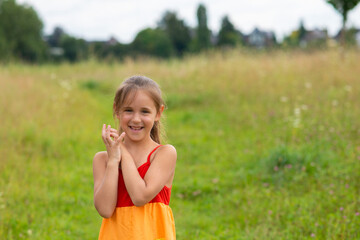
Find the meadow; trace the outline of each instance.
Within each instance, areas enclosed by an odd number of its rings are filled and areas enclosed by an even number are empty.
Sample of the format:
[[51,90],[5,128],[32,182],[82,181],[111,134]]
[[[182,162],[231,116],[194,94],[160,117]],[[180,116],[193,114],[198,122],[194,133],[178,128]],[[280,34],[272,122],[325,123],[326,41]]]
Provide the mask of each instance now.
[[162,88],[167,105],[164,121],[166,136],[165,142],[177,147],[178,157],[171,202],[176,224],[178,239],[360,239],[360,66],[360,51],[348,51],[342,59],[336,49],[310,53],[290,52],[251,53],[241,50],[217,52],[165,61],[151,59],[127,60],[121,63],[102,63],[91,61],[76,64],[46,65],[35,66],[22,64],[0,65],[0,157],[0,239],[97,239],[101,219],[93,205],[92,159],[96,152],[105,150],[101,137],[102,123],[116,125],[112,115],[113,92],[125,78],[135,74],[147,75],[158,82]]

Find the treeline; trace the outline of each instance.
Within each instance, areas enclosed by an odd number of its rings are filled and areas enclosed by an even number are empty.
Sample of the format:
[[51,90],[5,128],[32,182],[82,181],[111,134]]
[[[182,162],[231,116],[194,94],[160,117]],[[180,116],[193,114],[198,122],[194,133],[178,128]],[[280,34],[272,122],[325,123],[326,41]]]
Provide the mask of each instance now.
[[[112,38],[106,41],[89,41],[69,35],[60,27],[56,27],[51,35],[43,36],[43,24],[36,12],[31,6],[18,4],[13,0],[0,0],[0,61],[7,62],[13,60],[19,60],[29,62],[58,62],[65,61],[74,62],[88,59],[90,57],[95,57],[101,60],[121,60],[128,56],[135,58],[141,56],[147,55],[161,58],[180,57],[187,53],[195,53],[214,48],[224,48],[235,47],[239,45],[258,48],[271,48],[280,46],[273,32],[262,31],[256,28],[248,35],[241,33],[231,22],[227,15],[221,19],[221,28],[216,35],[208,28],[206,7],[201,3],[196,10],[197,19],[197,26],[193,28],[187,25],[184,20],[180,19],[176,12],[170,11],[165,12],[158,23],[156,28],[147,28],[140,31],[131,43],[123,44]],[[328,38],[326,30],[315,32],[306,30],[301,22],[299,29],[285,38],[281,46],[288,47],[297,47],[326,45]]]
[[0,0],[0,58],[2,61],[15,60],[23,60],[29,62],[54,61],[68,61],[73,62],[87,59],[91,56],[101,59],[116,59],[121,60],[127,56],[135,57],[149,55],[161,58],[167,58],[175,56],[182,56],[187,52],[197,52],[218,46],[235,46],[242,43],[241,35],[226,16],[222,21],[222,28],[217,36],[213,35],[207,25],[207,14],[205,6],[201,4],[198,7],[197,12],[198,26],[194,28],[189,27],[184,20],[180,19],[176,12],[167,11],[163,15],[156,28],[148,28],[141,30],[130,44],[123,44],[113,39],[105,41],[88,41],[84,39],[77,38],[68,34],[60,27],[56,27],[51,35],[45,36],[42,35],[43,23],[33,8],[28,5],[17,4],[15,0]]

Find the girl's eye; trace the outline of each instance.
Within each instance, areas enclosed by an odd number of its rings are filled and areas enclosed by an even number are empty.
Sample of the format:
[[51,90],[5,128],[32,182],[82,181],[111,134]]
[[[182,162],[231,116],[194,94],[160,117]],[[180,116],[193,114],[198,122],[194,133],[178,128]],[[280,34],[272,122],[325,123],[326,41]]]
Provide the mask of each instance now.
[[145,110],[141,111],[146,114],[151,112],[148,112],[150,111]]
[[132,112],[132,110],[130,109],[125,109],[124,112]]

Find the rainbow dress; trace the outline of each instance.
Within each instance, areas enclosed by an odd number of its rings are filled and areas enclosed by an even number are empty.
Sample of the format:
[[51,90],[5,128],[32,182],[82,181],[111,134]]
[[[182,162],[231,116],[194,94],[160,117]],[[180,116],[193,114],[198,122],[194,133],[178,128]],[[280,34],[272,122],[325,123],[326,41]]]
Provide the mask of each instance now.
[[[151,201],[143,206],[138,207],[133,204],[129,195],[126,189],[121,169],[119,169],[118,188],[118,195],[116,208],[112,216],[108,219],[104,218],[100,229],[99,240],[147,240],[164,239],[169,240],[176,239],[174,218],[173,217],[172,211],[169,205],[171,193],[171,189],[165,186]],[[160,145],[151,151],[147,158],[147,162],[140,166],[138,169],[139,174],[143,179],[150,166],[150,158],[152,154]]]

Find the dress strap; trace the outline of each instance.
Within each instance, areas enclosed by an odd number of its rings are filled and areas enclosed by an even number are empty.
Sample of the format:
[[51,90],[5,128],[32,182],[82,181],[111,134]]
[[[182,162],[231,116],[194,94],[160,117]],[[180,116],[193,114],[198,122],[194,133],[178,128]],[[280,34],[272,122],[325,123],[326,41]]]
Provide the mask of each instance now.
[[147,161],[149,164],[150,162],[150,158],[153,153],[160,147],[164,145],[159,145],[157,146],[152,150],[148,156]]

